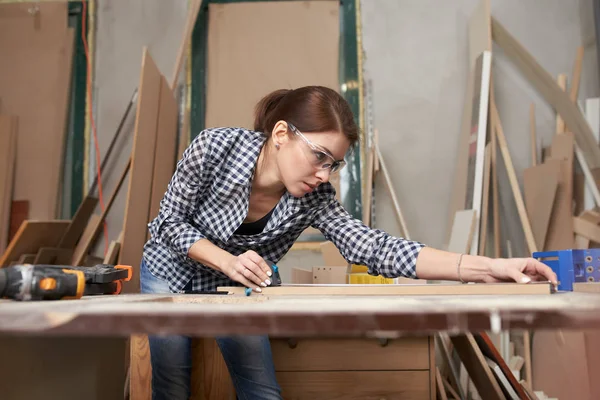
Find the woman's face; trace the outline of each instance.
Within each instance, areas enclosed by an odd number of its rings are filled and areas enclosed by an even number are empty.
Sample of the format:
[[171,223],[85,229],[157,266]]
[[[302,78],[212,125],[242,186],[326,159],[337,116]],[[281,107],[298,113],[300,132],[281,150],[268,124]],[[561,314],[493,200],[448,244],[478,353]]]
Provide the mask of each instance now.
[[338,168],[348,150],[350,144],[347,138],[340,132],[303,133],[295,127],[280,120],[273,130],[273,139],[279,146],[276,155],[280,176],[287,190],[295,197],[301,197],[311,192],[319,185],[329,181],[332,168],[326,168],[333,165],[334,169]]

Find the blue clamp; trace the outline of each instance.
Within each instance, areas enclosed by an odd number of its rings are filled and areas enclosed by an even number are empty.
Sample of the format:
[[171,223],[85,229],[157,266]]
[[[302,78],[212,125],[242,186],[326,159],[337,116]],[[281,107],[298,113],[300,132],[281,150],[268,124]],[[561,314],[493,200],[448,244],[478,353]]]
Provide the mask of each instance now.
[[558,281],[558,290],[567,291],[572,291],[574,282],[600,282],[600,249],[569,249],[565,250],[538,252],[534,252],[532,256],[550,267],[556,273]]

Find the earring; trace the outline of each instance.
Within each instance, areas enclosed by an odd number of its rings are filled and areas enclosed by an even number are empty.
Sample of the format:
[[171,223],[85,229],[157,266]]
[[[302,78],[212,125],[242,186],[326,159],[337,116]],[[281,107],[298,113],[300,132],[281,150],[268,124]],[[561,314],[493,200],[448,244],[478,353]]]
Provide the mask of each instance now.
[[280,145],[279,144],[275,144],[276,149],[278,149],[279,151]]

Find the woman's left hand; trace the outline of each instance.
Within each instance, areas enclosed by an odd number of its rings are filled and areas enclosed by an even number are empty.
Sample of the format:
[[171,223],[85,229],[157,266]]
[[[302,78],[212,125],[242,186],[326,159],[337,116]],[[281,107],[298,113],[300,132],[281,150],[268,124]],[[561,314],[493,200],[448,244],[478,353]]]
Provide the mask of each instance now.
[[550,267],[543,263],[533,258],[499,258],[491,260],[490,277],[490,282],[498,282],[513,281],[521,283],[528,283],[532,281],[548,281],[555,286],[557,285],[557,277]]

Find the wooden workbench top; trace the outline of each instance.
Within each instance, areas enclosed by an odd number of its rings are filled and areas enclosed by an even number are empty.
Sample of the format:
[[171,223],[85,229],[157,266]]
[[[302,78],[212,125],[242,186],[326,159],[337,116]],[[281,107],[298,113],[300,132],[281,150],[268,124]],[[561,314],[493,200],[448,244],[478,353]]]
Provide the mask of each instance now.
[[394,335],[411,334],[427,334],[440,331],[461,332],[500,329],[522,329],[559,328],[563,329],[600,328],[600,293],[559,292],[551,294],[501,295],[341,296],[314,296],[172,295],[149,295],[139,294],[93,297],[74,300],[31,302],[0,301],[0,333],[59,335],[67,334],[124,336],[132,334],[168,333],[207,336],[222,334],[269,334],[273,336],[301,335],[305,336],[330,335],[358,336],[376,334]]

